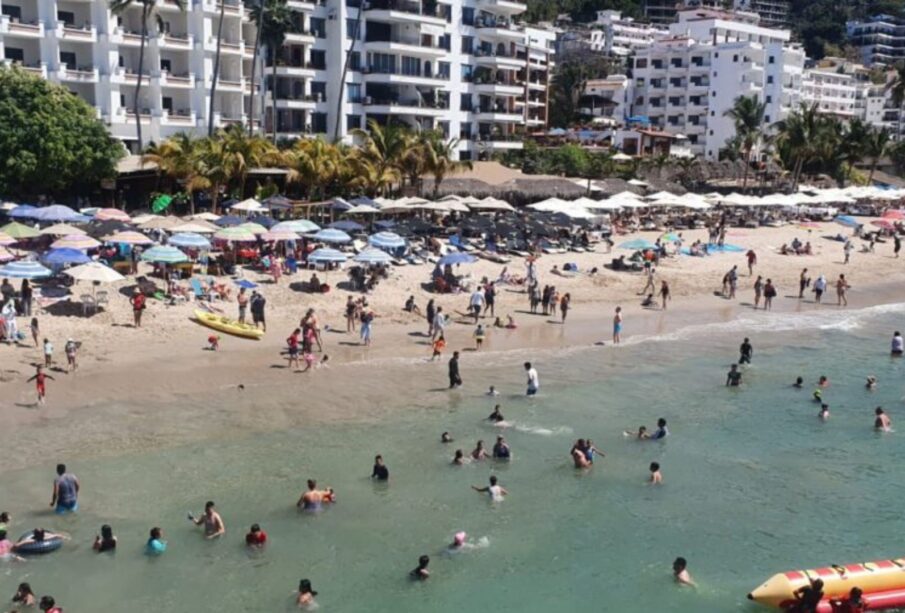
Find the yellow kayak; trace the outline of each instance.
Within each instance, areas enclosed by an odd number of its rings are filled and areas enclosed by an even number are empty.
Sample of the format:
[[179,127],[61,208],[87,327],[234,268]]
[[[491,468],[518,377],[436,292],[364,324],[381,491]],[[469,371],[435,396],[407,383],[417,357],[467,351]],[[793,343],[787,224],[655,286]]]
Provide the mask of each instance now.
[[258,340],[263,336],[264,332],[253,325],[240,323],[221,315],[200,310],[195,310],[194,315],[196,320],[203,325],[222,332],[240,337]]

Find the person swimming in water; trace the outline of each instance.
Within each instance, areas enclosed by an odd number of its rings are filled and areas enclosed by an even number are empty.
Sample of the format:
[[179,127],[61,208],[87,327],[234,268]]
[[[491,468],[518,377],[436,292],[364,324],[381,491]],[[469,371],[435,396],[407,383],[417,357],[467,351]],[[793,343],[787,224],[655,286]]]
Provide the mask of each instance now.
[[650,435],[648,434],[646,426],[640,426],[636,434],[627,430],[622,433],[626,437],[633,437],[639,440],[645,440],[650,439]]
[[592,463],[589,459],[586,452],[587,444],[584,439],[578,439],[573,445],[570,452],[575,468],[582,469],[591,467]]
[[738,369],[738,364],[732,364],[726,380],[726,386],[736,387],[740,386],[741,382],[741,373]]
[[492,458],[499,460],[511,460],[511,450],[509,446],[506,442],[503,436],[498,436],[495,444],[492,450]]
[[494,475],[489,476],[489,485],[485,487],[472,486],[472,489],[478,492],[488,494],[492,502],[501,502],[508,493],[508,491],[498,484],[498,478]]
[[797,377],[795,382],[792,387],[799,389],[803,388],[804,384],[804,382],[803,378],[799,376],[800,377]]
[[687,569],[687,560],[683,557],[677,557],[673,563],[673,576],[677,584],[693,587],[696,587],[696,585]]
[[488,417],[487,420],[493,423],[499,423],[505,421],[505,419],[500,410],[501,406],[502,405],[496,404],[493,411]]
[[738,362],[740,364],[750,364],[753,357],[753,347],[750,342],[749,338],[745,337],[743,342],[740,346],[740,356]]
[[410,577],[415,580],[424,581],[431,577],[428,568],[430,561],[429,555],[423,555],[419,557],[418,566],[409,573]]
[[465,544],[467,536],[466,532],[462,531],[458,531],[454,536],[453,542],[448,545],[448,550],[452,551],[456,551],[461,549]]
[[475,449],[471,453],[472,460],[481,461],[485,459],[489,456],[488,455],[485,449],[483,440],[477,441]]
[[226,532],[225,525],[219,513],[217,512],[213,501],[208,501],[205,505],[204,513],[200,517],[196,518],[190,514],[189,519],[196,525],[203,525],[204,529],[205,539],[211,539],[218,538]]
[[817,387],[812,394],[812,398],[814,402],[818,402],[822,403],[823,399],[822,398],[822,390],[818,388]]
[[664,418],[660,418],[657,422],[657,429],[652,436],[649,437],[650,439],[655,440],[660,440],[665,438],[669,435],[669,431],[667,427],[667,423]]
[[499,396],[499,392],[495,389],[495,386],[491,385],[489,388],[488,392],[486,394],[487,396],[494,397]]
[[310,479],[307,482],[308,490],[302,494],[297,503],[297,508],[307,512],[317,512],[322,509],[323,499],[323,492],[318,490],[316,480]]
[[464,465],[467,461],[462,450],[460,449],[456,449],[454,457],[451,463],[456,466],[460,466]]
[[296,601],[297,606],[304,608],[313,608],[316,604],[314,599],[318,594],[318,592],[314,591],[310,580],[306,579],[301,579],[299,585]]
[[652,462],[649,467],[650,472],[649,483],[653,485],[657,485],[662,484],[662,475],[660,471],[660,466],[658,462]]
[[876,388],[877,382],[877,378],[874,376],[867,376],[865,386],[868,390],[872,391]]
[[874,426],[875,430],[883,432],[891,432],[891,420],[885,413],[881,407],[876,407],[875,412],[875,417]]
[[820,376],[818,381],[818,385],[819,387],[824,388],[829,387],[830,383],[828,378],[825,376]]
[[453,437],[450,435],[448,431],[444,431],[441,435],[441,443],[450,443],[454,441]]
[[821,408],[818,415],[819,419],[825,421],[829,419],[829,405],[825,404],[821,404]]

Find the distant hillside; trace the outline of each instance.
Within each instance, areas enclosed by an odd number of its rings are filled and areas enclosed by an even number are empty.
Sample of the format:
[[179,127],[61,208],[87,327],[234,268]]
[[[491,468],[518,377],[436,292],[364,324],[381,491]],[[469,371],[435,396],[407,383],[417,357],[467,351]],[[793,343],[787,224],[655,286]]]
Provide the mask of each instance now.
[[[881,13],[905,16],[905,0],[791,0],[790,25],[797,39],[803,42],[810,57],[818,59],[826,55],[845,54],[845,27],[847,21]],[[594,19],[597,10],[614,9],[637,18],[643,17],[643,0],[528,0],[527,19],[531,21],[552,21],[559,14],[569,14],[575,22],[586,22]]]

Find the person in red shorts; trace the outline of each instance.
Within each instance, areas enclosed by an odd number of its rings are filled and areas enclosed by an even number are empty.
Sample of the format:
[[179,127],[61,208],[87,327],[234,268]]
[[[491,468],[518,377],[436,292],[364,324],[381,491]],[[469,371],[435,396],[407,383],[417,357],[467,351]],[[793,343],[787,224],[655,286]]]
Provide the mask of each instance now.
[[28,380],[28,382],[35,381],[36,384],[37,400],[39,404],[44,404],[46,393],[46,379],[55,380],[52,376],[44,373],[43,366],[39,365],[36,368],[36,374]]
[[266,544],[268,538],[266,532],[257,524],[253,524],[250,529],[245,538],[246,545],[250,547],[261,548]]

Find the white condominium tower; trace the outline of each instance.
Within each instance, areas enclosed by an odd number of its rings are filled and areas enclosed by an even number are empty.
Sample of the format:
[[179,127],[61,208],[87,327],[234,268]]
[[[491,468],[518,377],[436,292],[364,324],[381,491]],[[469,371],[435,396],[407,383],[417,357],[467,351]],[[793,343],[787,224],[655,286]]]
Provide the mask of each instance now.
[[789,43],[790,31],[765,28],[728,13],[705,9],[679,12],[679,22],[670,25],[670,37],[657,40],[651,47],[635,54],[633,75],[632,114],[647,116],[654,127],[687,137],[690,151],[714,161],[735,132],[732,120],[726,114],[738,96],[752,96],[766,104],[764,122],[767,127],[779,121],[799,104],[804,58],[803,49]]
[[[465,159],[521,146],[521,135],[547,126],[548,93],[555,32],[515,24],[526,4],[510,0],[318,0],[289,0],[294,25],[272,67],[270,54],[260,51],[256,79],[260,96],[255,103],[255,128],[269,131],[275,126],[271,106],[275,104],[277,137],[294,138],[319,135],[351,141],[350,130],[366,126],[368,120],[400,122],[413,127],[442,130],[449,138],[460,138],[459,155]],[[0,58],[61,84],[93,105],[114,136],[135,148],[135,119],[141,120],[144,144],[181,132],[206,133],[221,4],[215,0],[188,0],[184,12],[172,0],[157,0],[155,6],[163,26],[150,19],[137,119],[132,108],[138,73],[142,5],[130,6],[122,15],[112,15],[105,0],[0,0]],[[225,0],[219,79],[213,107],[214,126],[248,125],[252,90],[251,76],[255,29],[248,2]]]

